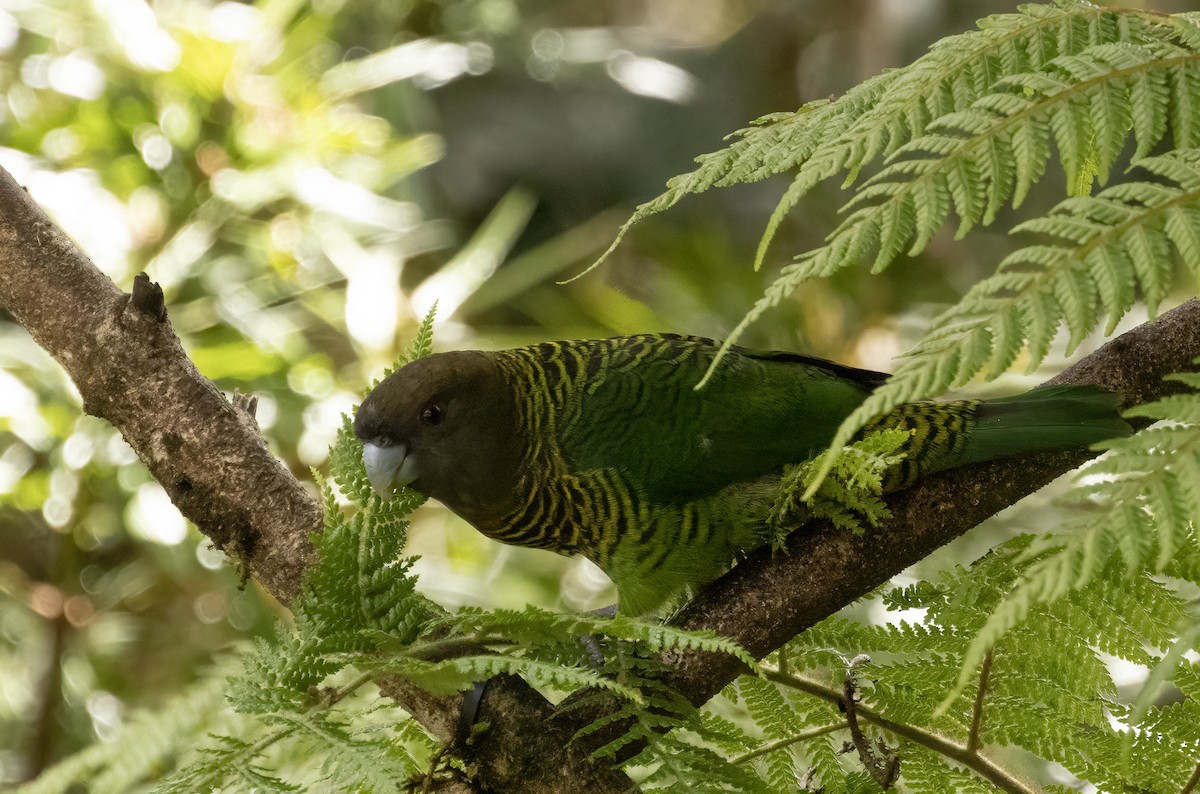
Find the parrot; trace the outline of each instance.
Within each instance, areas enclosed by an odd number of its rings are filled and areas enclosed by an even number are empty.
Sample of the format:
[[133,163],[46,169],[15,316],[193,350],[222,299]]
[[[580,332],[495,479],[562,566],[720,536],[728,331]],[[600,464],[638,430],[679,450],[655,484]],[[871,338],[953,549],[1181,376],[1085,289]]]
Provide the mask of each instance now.
[[[722,574],[738,557],[772,538],[768,517],[786,471],[824,451],[843,420],[889,376],[796,353],[730,347],[702,388],[695,388],[717,358],[720,345],[708,338],[670,334],[642,334],[594,340],[546,342],[503,351],[448,351],[413,360],[383,379],[358,406],[353,425],[370,485],[386,500],[402,485],[437,500],[487,536],[501,542],[585,557],[599,566],[617,586],[620,613],[644,615]],[[886,490],[898,490],[931,473],[966,464],[1042,450],[1078,447],[1131,432],[1118,413],[1119,395],[1093,386],[1048,386],[1001,399],[910,402],[873,421],[866,429],[899,428],[912,433]]]

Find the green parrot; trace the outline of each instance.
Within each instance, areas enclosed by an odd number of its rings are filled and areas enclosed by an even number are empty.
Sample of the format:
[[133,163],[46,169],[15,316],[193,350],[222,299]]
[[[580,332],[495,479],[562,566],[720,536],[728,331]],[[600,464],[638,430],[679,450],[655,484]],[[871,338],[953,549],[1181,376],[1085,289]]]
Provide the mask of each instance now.
[[[773,535],[767,520],[786,467],[807,460],[827,447],[840,423],[888,376],[798,354],[731,348],[702,390],[694,389],[717,355],[718,344],[700,337],[648,334],[599,340],[554,342],[495,352],[464,351],[435,354],[407,364],[382,381],[358,408],[354,424],[370,483],[385,498],[402,485],[440,501],[487,536],[506,543],[586,556],[604,570],[619,588],[619,610],[629,615],[652,611],[681,591],[720,576],[738,554],[763,544]],[[960,465],[1039,450],[1081,446],[1130,432],[1117,413],[1118,395],[1093,387],[1047,387],[999,400],[910,403],[875,421],[872,426],[912,429],[905,458],[889,481],[891,491],[921,476]]]

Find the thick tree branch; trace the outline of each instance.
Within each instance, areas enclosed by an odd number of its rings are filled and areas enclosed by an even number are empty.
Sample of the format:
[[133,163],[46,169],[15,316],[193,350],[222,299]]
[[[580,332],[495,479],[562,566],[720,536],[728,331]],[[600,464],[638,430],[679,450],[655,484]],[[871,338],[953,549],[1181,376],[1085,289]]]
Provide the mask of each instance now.
[[83,397],[85,411],[112,422],[184,514],[221,548],[238,560],[275,595],[286,602],[296,592],[312,554],[307,531],[320,526],[321,508],[290,473],[271,455],[253,423],[195,369],[166,320],[161,291],[147,282],[136,287],[134,300],[116,288],[41,211],[8,173],[0,169],[0,302],[67,371]]
[[[65,367],[83,395],[85,411],[112,421],[186,516],[285,604],[296,592],[313,553],[307,535],[320,527],[320,506],[269,453],[248,415],[233,408],[188,360],[147,283],[132,302],[84,257],[0,168],[0,303]],[[1053,453],[964,468],[928,480],[889,500],[894,518],[887,526],[856,536],[819,523],[793,535],[782,555],[761,551],[704,591],[675,621],[688,628],[708,628],[736,640],[757,656],[764,655],[936,549],[1085,459],[1088,453]],[[479,716],[493,727],[471,751],[480,783],[495,790],[546,791],[621,791],[629,786],[628,778],[590,760],[583,742],[567,742],[597,709],[555,710],[520,679],[502,678],[489,684]],[[1095,383],[1120,390],[1128,405],[1152,400],[1166,392],[1161,375],[1187,368],[1200,353],[1200,302],[1194,301],[1114,341],[1060,376],[1055,382]],[[720,655],[681,650],[667,656],[673,682],[697,704],[707,700],[742,671],[736,661]],[[403,681],[393,681],[385,689],[444,742],[452,739],[460,698],[436,698]]]
[[[84,411],[112,422],[187,518],[285,605],[297,592],[314,553],[308,536],[322,526],[320,505],[268,450],[249,413],[234,406],[192,364],[168,323],[160,289],[145,278],[136,279],[132,297],[122,292],[84,256],[4,169],[0,169],[0,303],[66,370],[82,394]],[[557,793],[568,779],[580,791],[626,791],[631,785],[626,776],[590,759],[584,747],[569,744],[569,728],[544,725],[553,711],[549,703],[520,679],[507,679],[488,687],[480,716],[495,727],[473,750],[478,777],[489,789]],[[461,697],[435,697],[398,678],[383,684],[384,689],[444,742],[453,739]]]

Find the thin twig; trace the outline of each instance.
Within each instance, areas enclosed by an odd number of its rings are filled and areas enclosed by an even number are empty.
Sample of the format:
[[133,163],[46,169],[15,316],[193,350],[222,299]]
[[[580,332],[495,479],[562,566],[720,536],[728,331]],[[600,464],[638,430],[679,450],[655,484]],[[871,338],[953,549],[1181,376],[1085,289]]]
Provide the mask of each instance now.
[[989,649],[984,658],[980,674],[980,679],[974,703],[971,727],[966,748],[968,753],[977,754],[980,744],[980,738],[983,719],[984,702],[988,687],[993,658],[993,649]]
[[[861,702],[855,705],[855,716],[865,719],[894,734],[926,747],[962,765],[1009,794],[1040,794],[1040,789],[1019,779],[1012,773],[977,752],[972,754],[966,747],[920,727],[892,721]],[[786,675],[764,667],[763,673],[767,679],[839,705],[844,698],[841,690],[795,674]]]
[[1180,792],[1180,794],[1190,794],[1196,790],[1198,784],[1200,784],[1200,764],[1198,764],[1191,777]]
[[852,667],[846,671],[840,703],[845,713],[853,744],[863,765],[884,791],[892,787],[899,773],[900,758],[893,750],[880,743],[881,758],[875,751],[861,729],[858,722],[858,705],[859,693]]
[[254,758],[276,743],[295,733],[297,729],[295,725],[289,724],[275,729],[268,733],[253,744],[240,747],[229,753],[225,762],[218,768],[212,769],[207,778],[189,779],[187,783],[196,785],[196,790],[211,790],[216,791],[216,785],[222,782],[227,775],[231,767],[236,771],[241,763],[249,764]]

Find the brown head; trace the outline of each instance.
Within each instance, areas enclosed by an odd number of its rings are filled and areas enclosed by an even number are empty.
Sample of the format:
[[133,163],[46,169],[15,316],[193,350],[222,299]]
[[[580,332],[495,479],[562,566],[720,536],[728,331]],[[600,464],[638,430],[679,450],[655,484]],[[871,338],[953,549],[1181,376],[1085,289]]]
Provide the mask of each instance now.
[[505,516],[512,503],[522,456],[513,391],[487,353],[476,351],[461,351],[431,355],[408,364],[385,379],[371,392],[358,409],[354,424],[355,433],[364,443],[364,462],[373,487],[386,499],[390,497],[394,486],[405,485],[440,501],[481,529]]

